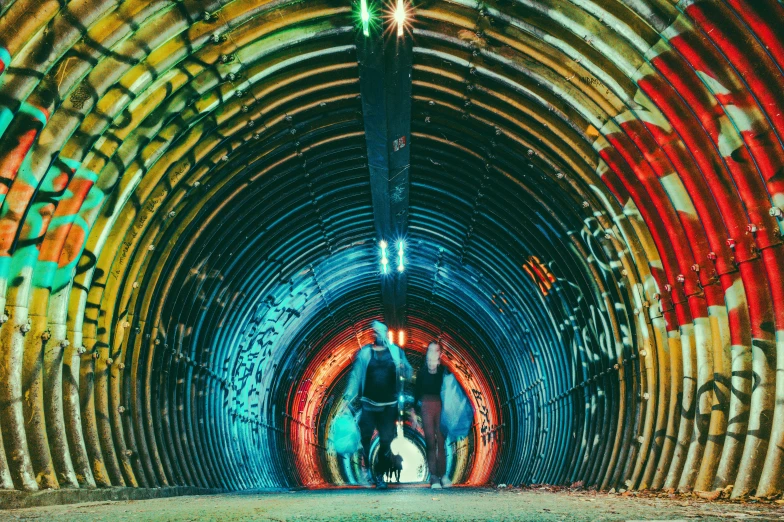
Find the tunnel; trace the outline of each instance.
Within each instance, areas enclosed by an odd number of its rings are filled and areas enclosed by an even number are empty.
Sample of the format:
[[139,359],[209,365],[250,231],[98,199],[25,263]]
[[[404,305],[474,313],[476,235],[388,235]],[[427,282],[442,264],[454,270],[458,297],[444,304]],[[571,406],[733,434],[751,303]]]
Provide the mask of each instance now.
[[[19,492],[124,488],[218,492],[279,488],[334,488],[359,484],[359,463],[330,449],[330,428],[340,410],[353,357],[371,339],[370,322],[384,321],[414,367],[422,366],[427,343],[435,338],[444,346],[444,364],[456,377],[476,413],[468,437],[448,441],[448,472],[457,485],[577,484],[600,491],[724,492],[734,498],[777,498],[784,489],[784,4],[779,0],[12,0],[0,3],[0,489]],[[421,429],[401,421],[398,436],[415,454],[424,452]]]

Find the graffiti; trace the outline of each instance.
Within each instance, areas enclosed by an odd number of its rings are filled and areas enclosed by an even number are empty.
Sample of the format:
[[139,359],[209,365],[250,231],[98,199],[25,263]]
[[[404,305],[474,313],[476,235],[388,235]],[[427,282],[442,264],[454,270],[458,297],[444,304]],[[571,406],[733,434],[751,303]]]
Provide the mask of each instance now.
[[74,108],[81,111],[84,107],[85,102],[91,98],[91,93],[89,89],[83,85],[80,84],[70,95],[69,99]]
[[479,429],[481,436],[482,443],[487,444],[495,440],[496,431],[492,425],[491,426],[490,413],[481,391],[472,387],[471,392],[478,409],[477,410],[480,420],[480,425]]
[[555,276],[550,271],[536,256],[530,256],[523,266],[523,268],[529,276],[538,287],[543,296],[546,296],[549,292],[555,280]]

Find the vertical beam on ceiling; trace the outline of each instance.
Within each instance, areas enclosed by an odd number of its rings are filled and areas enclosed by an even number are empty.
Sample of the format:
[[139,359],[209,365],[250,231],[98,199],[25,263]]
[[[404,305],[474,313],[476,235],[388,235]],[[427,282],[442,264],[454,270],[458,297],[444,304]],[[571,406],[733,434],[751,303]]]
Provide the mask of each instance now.
[[[377,242],[385,239],[389,245],[389,272],[381,275],[381,294],[385,320],[390,328],[404,328],[407,284],[406,271],[397,271],[397,255],[398,241],[406,239],[409,201],[409,187],[411,120],[411,81],[413,41],[411,35],[406,31],[399,37],[394,27],[383,27],[395,22],[386,20],[376,27],[371,27],[368,37],[359,29],[356,44],[359,64],[360,86]],[[381,3],[368,1],[377,14],[381,14]]]

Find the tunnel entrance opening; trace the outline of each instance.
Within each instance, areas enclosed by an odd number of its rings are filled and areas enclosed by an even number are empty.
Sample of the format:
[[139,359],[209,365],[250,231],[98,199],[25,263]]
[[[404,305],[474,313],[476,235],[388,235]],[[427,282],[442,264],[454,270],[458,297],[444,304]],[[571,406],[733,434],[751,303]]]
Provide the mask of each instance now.
[[[352,456],[339,456],[329,451],[329,430],[333,419],[344,409],[343,395],[353,357],[359,348],[370,342],[368,327],[351,327],[350,334],[342,333],[331,337],[308,355],[308,359],[297,363],[302,369],[293,374],[286,372],[290,362],[283,362],[281,376],[285,376],[289,383],[286,389],[293,457],[304,485],[311,487],[362,483],[359,452]],[[501,423],[498,390],[491,377],[493,372],[478,354],[481,350],[477,343],[468,344],[467,340],[436,329],[424,322],[417,322],[417,326],[406,328],[404,352],[415,371],[424,364],[424,356],[428,342],[440,336],[443,349],[442,364],[454,375],[466,394],[475,411],[474,424],[467,437],[457,440],[446,439],[447,472],[454,483],[485,485],[496,466],[502,440],[495,434]],[[429,474],[424,460],[425,446],[421,417],[417,430],[412,429],[407,409],[397,427],[398,435],[393,444],[410,454],[407,463],[404,459],[407,480],[412,482],[428,480]],[[407,382],[404,394],[406,404],[413,405],[413,386]],[[372,440],[371,459],[374,463],[377,439]],[[369,319],[359,325],[370,324]]]
[[[422,483],[428,479],[428,473],[424,440],[420,433],[413,430],[398,421],[396,429],[396,435],[391,444],[391,452],[402,457],[402,470],[400,474],[400,483]],[[372,441],[370,453],[373,468],[377,470],[379,441],[376,435]],[[396,481],[393,477],[392,481]]]

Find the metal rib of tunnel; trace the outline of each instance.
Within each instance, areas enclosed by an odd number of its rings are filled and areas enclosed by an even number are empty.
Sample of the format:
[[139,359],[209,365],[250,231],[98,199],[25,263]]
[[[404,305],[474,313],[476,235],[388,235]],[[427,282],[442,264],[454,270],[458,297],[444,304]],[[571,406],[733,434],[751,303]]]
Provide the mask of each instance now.
[[[429,0],[384,3],[378,0],[14,0],[0,6],[0,490],[191,487],[224,490],[353,483],[356,471],[329,451],[327,435],[353,354],[370,340],[368,324],[391,314],[380,267],[374,150],[399,151],[398,127],[372,113],[366,79],[410,121],[404,162],[389,156],[384,184],[394,188],[393,169],[406,168],[405,206],[386,205],[405,225],[406,265],[394,327],[404,329],[408,356],[418,365],[430,338],[443,341],[449,366],[468,393],[477,415],[469,438],[451,443],[451,471],[462,484],[576,483],[596,488],[732,491],[732,497],[776,497],[784,490],[784,228],[784,5],[778,0]],[[377,84],[365,38],[395,43],[396,3],[405,5],[408,52],[385,55],[388,72],[410,71],[410,93]],[[368,8],[368,36],[364,35],[362,4]]]

